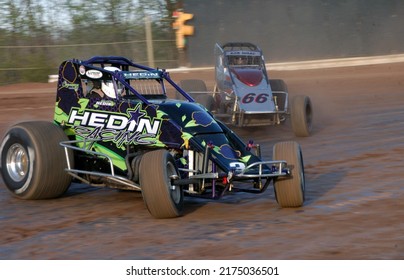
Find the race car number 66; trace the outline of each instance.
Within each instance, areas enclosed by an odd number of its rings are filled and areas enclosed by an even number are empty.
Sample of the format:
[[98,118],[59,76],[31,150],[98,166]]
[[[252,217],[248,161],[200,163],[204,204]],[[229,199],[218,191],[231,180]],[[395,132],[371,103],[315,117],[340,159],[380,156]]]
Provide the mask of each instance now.
[[268,100],[269,94],[263,93],[256,95],[258,94],[252,93],[247,93],[242,99],[242,103],[246,103],[244,104],[250,103],[254,101],[257,103],[264,103]]
[[237,266],[233,267],[220,267],[220,270],[219,275],[246,275],[244,276],[251,275],[261,275],[263,276],[268,275],[270,276],[275,275],[273,276],[279,275],[277,267],[240,267]]

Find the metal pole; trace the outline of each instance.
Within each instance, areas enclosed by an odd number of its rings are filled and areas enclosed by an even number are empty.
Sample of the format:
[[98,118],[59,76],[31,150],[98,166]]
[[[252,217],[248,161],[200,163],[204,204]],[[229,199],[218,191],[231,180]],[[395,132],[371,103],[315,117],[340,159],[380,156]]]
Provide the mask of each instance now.
[[150,67],[155,68],[154,61],[154,53],[153,46],[152,35],[151,24],[150,19],[148,15],[146,15],[145,20],[146,41],[147,47],[147,51],[148,63]]

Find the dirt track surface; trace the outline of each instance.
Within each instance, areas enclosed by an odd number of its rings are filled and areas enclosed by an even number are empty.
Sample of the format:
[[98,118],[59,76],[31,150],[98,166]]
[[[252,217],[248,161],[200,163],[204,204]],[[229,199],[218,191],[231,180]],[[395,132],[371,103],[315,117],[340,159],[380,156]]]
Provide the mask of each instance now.
[[[39,201],[25,201],[13,198],[0,180],[0,259],[404,259],[404,178],[403,174],[404,132],[404,64],[383,65],[303,71],[268,72],[272,78],[283,78],[288,84],[290,95],[303,94],[310,96],[314,107],[314,133],[308,138],[295,138],[289,124],[261,129],[235,129],[246,142],[250,139],[261,144],[264,158],[270,159],[274,142],[296,139],[302,146],[306,172],[306,202],[303,208],[280,209],[275,201],[272,187],[262,194],[231,194],[218,201],[195,199],[187,199],[185,203],[185,216],[176,219],[156,220],[149,215],[139,194],[108,189],[100,189],[76,184],[71,186],[66,195],[58,199]],[[56,84],[9,85],[0,89],[0,138],[11,124],[24,120],[35,119],[52,120]],[[212,88],[213,72],[206,71],[199,73],[171,74],[175,80],[201,77]]]

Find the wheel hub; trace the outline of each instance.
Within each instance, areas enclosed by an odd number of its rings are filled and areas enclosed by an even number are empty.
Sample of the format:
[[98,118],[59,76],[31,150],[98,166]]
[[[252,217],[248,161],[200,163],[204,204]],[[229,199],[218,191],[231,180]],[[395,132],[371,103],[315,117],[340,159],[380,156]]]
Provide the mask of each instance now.
[[15,143],[9,149],[7,153],[6,164],[7,170],[9,175],[14,181],[19,182],[23,180],[28,172],[29,165],[29,161],[28,154],[26,150],[21,144]]
[[175,185],[173,184],[171,184],[171,178],[178,177],[175,167],[171,162],[168,162],[167,165],[167,174],[170,179],[170,188],[169,186],[170,195],[174,202],[178,204],[180,202],[181,198],[181,189]]

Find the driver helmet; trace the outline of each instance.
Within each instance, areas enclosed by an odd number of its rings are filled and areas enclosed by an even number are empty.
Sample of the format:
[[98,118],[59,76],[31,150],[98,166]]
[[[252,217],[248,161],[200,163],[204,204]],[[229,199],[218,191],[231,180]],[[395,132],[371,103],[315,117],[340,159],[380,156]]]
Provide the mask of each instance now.
[[236,56],[234,59],[234,64],[237,65],[242,65],[246,64],[246,57],[242,56]]
[[[112,80],[104,80],[103,82],[102,80],[101,87],[102,91],[109,97],[112,98],[116,98],[116,95],[114,85]],[[109,67],[104,67],[104,69],[113,72],[117,71],[121,71],[120,69],[116,67],[108,66]],[[118,95],[121,95],[122,91],[122,88],[119,83],[117,86]]]

